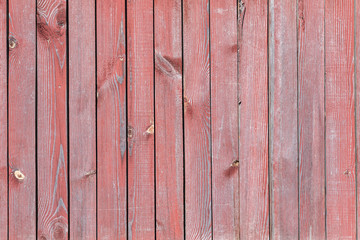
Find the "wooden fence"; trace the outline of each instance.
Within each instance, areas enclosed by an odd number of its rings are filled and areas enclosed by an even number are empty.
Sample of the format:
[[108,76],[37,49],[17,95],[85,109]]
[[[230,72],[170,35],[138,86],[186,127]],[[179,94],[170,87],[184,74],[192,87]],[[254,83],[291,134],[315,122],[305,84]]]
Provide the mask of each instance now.
[[360,0],[87,0],[0,0],[0,239],[175,239],[357,239],[360,230],[359,187],[360,176],[358,171],[360,132],[360,78],[357,73],[360,67]]

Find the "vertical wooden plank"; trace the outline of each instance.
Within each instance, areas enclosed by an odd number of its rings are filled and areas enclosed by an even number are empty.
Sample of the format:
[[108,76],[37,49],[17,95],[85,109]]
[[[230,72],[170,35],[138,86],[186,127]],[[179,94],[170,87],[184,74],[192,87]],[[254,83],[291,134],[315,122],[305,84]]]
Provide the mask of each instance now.
[[[244,1],[240,2],[239,9],[239,64],[238,68],[239,76],[239,115],[240,128],[239,143],[240,188],[240,239],[269,239],[269,217],[268,156],[268,60],[267,45],[268,41],[266,33],[267,29],[268,11],[267,0],[260,0],[256,1]],[[225,92],[228,94],[229,90]]]
[[209,0],[184,0],[183,5],[184,71],[184,105],[185,157],[185,206],[186,238],[193,239],[212,239],[212,205],[211,182],[211,155],[210,86],[210,60],[209,45],[210,41],[209,30]]
[[239,179],[238,168],[231,166],[232,162],[238,160],[238,124],[237,113],[238,109],[237,76],[237,1],[229,0],[222,1],[210,1],[210,27],[211,25],[210,37],[211,41],[210,50],[212,62],[211,69],[211,112],[212,156],[212,171],[213,239],[239,239],[239,185]]
[[37,59],[38,85],[37,124],[38,152],[37,156],[38,166],[38,234],[39,238],[52,239],[67,239],[68,229],[68,216],[67,153],[67,85],[66,38],[66,1],[62,0],[39,0],[37,3]]
[[126,64],[125,5],[125,1],[105,0],[97,2],[97,91],[98,100],[97,107],[97,132],[98,160],[97,171],[98,177],[97,196],[98,204],[97,215],[98,213],[97,230],[100,239],[126,239],[127,200],[126,163]]
[[356,235],[356,220],[355,157],[354,86],[354,1],[325,1],[325,43],[326,83],[325,87],[326,109],[326,187],[327,191],[326,200],[327,219],[326,223],[327,235],[327,239],[355,239]]
[[153,30],[153,0],[140,1],[127,1],[127,15],[128,71],[129,76],[128,87],[128,239],[155,239],[155,222],[154,155],[154,67]]
[[70,191],[70,239],[96,239],[96,126],[95,119],[96,115],[95,110],[96,90],[95,67],[95,1],[78,0],[80,1],[68,1],[69,13],[69,132],[70,136],[69,143]]
[[359,104],[360,96],[360,40],[360,0],[355,0],[355,24],[354,28],[355,32],[355,54],[354,58],[355,66],[355,79],[356,87],[355,92],[356,90],[355,101],[355,110],[356,116],[355,123],[356,130],[355,128],[356,146],[356,150],[357,172],[357,185],[356,183],[357,189],[357,239],[360,235],[359,231],[360,229],[360,221],[359,223],[360,215],[360,200],[359,202],[360,196],[360,170],[359,166],[360,156],[360,102]]
[[184,239],[183,192],[183,125],[182,102],[182,31],[181,1],[155,0],[154,5],[155,63],[155,116],[156,126],[155,130],[156,142],[156,239]]
[[9,95],[9,172],[9,239],[35,239],[36,235],[36,196],[35,149],[35,103],[36,96],[35,92],[36,72],[36,22],[35,18],[36,8],[35,1],[19,0],[9,0],[9,80],[8,78]]
[[296,1],[290,1],[282,0],[278,1],[270,0],[269,13],[269,49],[270,113],[270,137],[269,141],[270,167],[270,216],[271,224],[270,229],[271,235],[271,239],[296,239],[298,236],[298,153],[297,120],[297,38]]
[[8,235],[8,180],[7,157],[7,130],[8,126],[7,121],[7,0],[0,0],[0,236],[7,237]]
[[299,0],[298,3],[298,92],[298,114],[299,120],[298,124],[299,138],[299,225],[300,239],[325,239],[325,145],[324,136],[325,130],[324,117],[324,0],[319,0],[315,1],[311,0]]

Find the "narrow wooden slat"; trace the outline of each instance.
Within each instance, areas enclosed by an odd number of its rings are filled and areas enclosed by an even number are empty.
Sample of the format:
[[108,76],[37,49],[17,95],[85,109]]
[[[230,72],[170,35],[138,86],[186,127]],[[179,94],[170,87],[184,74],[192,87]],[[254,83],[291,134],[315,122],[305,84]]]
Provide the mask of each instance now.
[[355,88],[356,94],[355,109],[356,115],[355,123],[356,129],[355,135],[356,139],[356,150],[357,172],[357,200],[357,238],[360,238],[360,221],[359,223],[360,215],[360,172],[359,162],[360,160],[360,102],[359,104],[360,96],[360,60],[359,62],[360,56],[360,0],[355,0],[355,44],[355,53],[354,60],[355,64],[356,90]]
[[7,237],[8,233],[8,185],[7,152],[7,126],[8,128],[7,119],[7,0],[0,0],[0,236]]
[[210,41],[209,30],[209,0],[183,0],[183,7],[184,71],[184,106],[185,160],[185,206],[186,238],[191,239],[212,239],[212,211],[211,176],[211,150],[210,93],[210,60],[209,45]]
[[[267,0],[261,0],[257,1],[243,1],[239,6],[239,30],[238,34],[239,42],[239,64],[238,68],[239,76],[239,117],[240,128],[239,143],[240,191],[240,239],[269,239],[269,212],[268,161],[268,72],[267,34],[263,34],[267,32]],[[227,90],[225,94],[229,94]]]
[[172,1],[162,0],[154,3],[155,64],[155,115],[156,127],[155,129],[156,141],[156,235],[157,239],[184,239],[183,192],[183,131],[182,100],[182,57],[181,22],[182,18],[181,13],[181,0]]
[[97,175],[98,173],[97,198],[98,202],[97,209],[98,216],[97,227],[99,239],[127,239],[126,228],[126,196],[127,192],[126,173],[126,62],[126,47],[125,22],[126,18],[125,13],[125,0],[104,0],[102,1],[97,1],[97,93],[98,98],[97,109],[97,136],[98,156]]
[[9,78],[8,80],[9,96],[9,172],[9,239],[26,239],[30,240],[36,238],[36,192],[35,153],[35,102],[36,96],[35,92],[36,72],[36,25],[35,14],[36,8],[35,1],[19,0],[9,0]]
[[271,239],[297,239],[298,235],[298,159],[297,114],[297,36],[296,1],[279,0],[281,1],[269,0],[269,15],[269,57],[270,113],[269,121],[270,133],[269,139],[270,169],[270,224]]
[[70,194],[70,239],[96,239],[96,143],[95,102],[96,98],[95,87],[96,80],[95,73],[95,1],[78,0],[78,1],[68,1],[69,27],[69,132],[70,136],[69,140]]
[[355,171],[355,148],[354,83],[354,1],[325,1],[325,49],[326,77],[325,94],[326,104],[325,108],[326,112],[326,207],[327,215],[326,226],[328,239],[355,239],[356,235],[356,206]]
[[38,152],[37,156],[38,170],[38,234],[39,238],[54,239],[67,239],[68,227],[68,205],[67,142],[67,80],[66,43],[66,1],[60,0],[41,0],[37,2],[37,59],[38,85],[37,124]]
[[153,0],[140,1],[127,1],[127,25],[128,63],[128,134],[128,239],[148,239],[150,240],[155,238],[155,222],[154,155],[154,80],[153,17]]
[[298,114],[299,120],[298,125],[299,139],[299,225],[300,239],[325,239],[325,146],[324,135],[325,131],[324,114],[324,0],[300,0],[298,3],[298,102]]
[[211,107],[212,161],[212,171],[213,239],[238,239],[239,233],[239,220],[238,216],[239,208],[239,179],[238,168],[230,166],[233,162],[238,160],[238,121],[237,116],[238,104],[237,81],[237,2],[232,0],[226,0],[222,1],[210,1],[210,24],[211,28],[210,35],[211,42],[210,49],[212,63],[211,68]]

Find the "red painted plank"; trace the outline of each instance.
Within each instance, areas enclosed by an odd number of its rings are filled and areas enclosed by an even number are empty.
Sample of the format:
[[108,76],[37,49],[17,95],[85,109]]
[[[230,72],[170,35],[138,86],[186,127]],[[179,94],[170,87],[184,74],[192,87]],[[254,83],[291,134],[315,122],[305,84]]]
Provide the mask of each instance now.
[[324,1],[300,0],[298,3],[298,100],[298,113],[299,121],[298,125],[299,137],[299,224],[300,239],[325,239],[325,146],[324,135],[325,131],[324,114]]
[[239,106],[239,121],[240,125],[239,146],[240,186],[240,239],[269,239],[269,208],[268,165],[268,71],[267,65],[268,60],[267,47],[268,41],[266,33],[268,27],[267,22],[267,0],[262,0],[258,1],[243,1],[239,8],[239,64],[238,68],[239,76]]
[[191,239],[212,239],[212,214],[211,181],[211,142],[210,109],[210,61],[209,44],[210,40],[209,31],[209,0],[184,0],[183,7],[184,69],[184,105],[185,157],[185,206],[186,238]]
[[297,119],[297,36],[296,1],[280,1],[270,0],[269,4],[269,49],[270,113],[269,121],[270,127],[269,145],[270,163],[270,227],[271,239],[296,239],[298,236],[298,152]]
[[154,6],[155,56],[155,113],[156,129],[155,129],[156,141],[156,239],[184,239],[184,233],[183,168],[183,136],[182,93],[182,67],[181,4],[181,0],[171,1],[162,0],[164,1],[155,1]]
[[238,168],[231,166],[232,162],[238,160],[238,125],[237,112],[238,108],[237,77],[237,2],[232,0],[225,0],[223,1],[210,1],[210,24],[211,28],[210,35],[211,41],[210,50],[212,62],[211,69],[211,107],[212,161],[213,230],[213,239],[238,239],[239,233],[239,179]]
[[97,89],[98,93],[97,112],[97,136],[98,156],[97,175],[98,173],[97,192],[97,204],[98,222],[97,228],[99,238],[112,239],[127,239],[126,224],[127,217],[126,208],[127,187],[126,176],[126,95],[126,46],[125,23],[126,19],[125,12],[125,1],[105,0],[103,1],[97,1]]
[[153,0],[141,1],[127,1],[127,26],[128,62],[128,143],[128,235],[129,239],[155,239],[155,216],[154,161],[154,83],[154,69],[153,28]]
[[354,58],[355,66],[355,75],[356,87],[355,92],[356,90],[355,101],[356,125],[355,134],[356,140],[356,144],[357,178],[357,219],[358,217],[357,226],[357,239],[360,235],[359,231],[360,229],[360,221],[359,223],[360,215],[360,200],[359,202],[360,196],[360,170],[359,166],[360,156],[360,102],[359,104],[360,96],[360,60],[359,62],[360,56],[360,4],[360,0],[356,0],[355,3],[355,44],[355,54]]
[[38,234],[39,238],[54,239],[67,239],[68,227],[68,207],[67,162],[67,80],[66,43],[66,1],[62,0],[43,0],[37,2],[37,56],[38,88],[37,123],[38,152],[37,156],[38,172]]
[[35,100],[36,96],[35,92],[36,60],[36,25],[35,14],[36,8],[35,1],[19,0],[9,0],[9,77],[8,81],[9,95],[9,162],[10,169],[9,184],[9,239],[35,239],[36,235],[36,195],[35,186],[36,182],[35,163]]
[[356,211],[355,166],[355,148],[354,83],[354,1],[326,1],[325,6],[325,35],[326,89],[326,154],[326,203],[327,217],[326,226],[328,239],[355,239],[356,235]]
[[7,237],[8,235],[8,211],[7,213],[8,205],[8,182],[7,155],[7,126],[8,128],[7,119],[7,0],[0,0],[0,236]]
[[96,97],[95,58],[95,1],[78,0],[78,1],[68,1],[69,27],[69,131],[70,137],[69,141],[70,193],[70,239],[96,239],[96,130],[95,117],[96,119],[95,106]]

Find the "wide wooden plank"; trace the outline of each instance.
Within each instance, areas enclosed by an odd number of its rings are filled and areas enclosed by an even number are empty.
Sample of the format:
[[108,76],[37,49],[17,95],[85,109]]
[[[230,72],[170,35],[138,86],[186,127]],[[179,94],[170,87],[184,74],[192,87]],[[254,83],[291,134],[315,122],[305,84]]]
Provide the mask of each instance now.
[[269,7],[269,83],[270,89],[269,124],[269,128],[270,190],[270,224],[271,239],[296,239],[298,236],[298,152],[297,119],[297,36],[296,1],[279,0],[281,1],[269,0]]
[[96,239],[96,108],[96,104],[95,51],[95,1],[78,0],[78,1],[68,1],[69,27],[69,130],[69,156],[70,178],[69,182],[70,186],[70,202],[69,206],[70,214],[70,239]]
[[38,93],[37,116],[37,143],[38,195],[38,234],[39,238],[54,239],[67,239],[68,229],[68,202],[67,139],[67,85],[66,38],[66,1],[62,0],[41,0],[37,2],[37,66],[38,80],[37,89]]
[[223,1],[210,1],[210,24],[211,28],[210,35],[211,41],[210,50],[212,62],[211,67],[211,109],[212,161],[212,173],[213,239],[237,239],[239,235],[239,179],[238,168],[230,166],[233,162],[238,160],[238,122],[237,115],[238,107],[237,76],[237,1],[225,0]]
[[211,155],[210,88],[210,61],[209,44],[210,40],[209,17],[209,0],[183,0],[183,37],[184,41],[183,45],[184,61],[184,107],[185,159],[185,206],[186,238],[191,239],[212,239],[212,205],[211,182]]
[[127,194],[126,169],[127,165],[126,160],[126,79],[126,56],[125,1],[105,0],[103,1],[97,1],[97,94],[98,98],[97,107],[97,136],[98,156],[97,175],[98,173],[97,192],[97,215],[98,219],[97,224],[97,231],[100,239],[127,239],[127,219],[126,204]]
[[9,149],[9,239],[26,239],[30,240],[36,238],[36,199],[35,146],[35,110],[36,96],[35,89],[36,83],[36,27],[36,2],[24,0],[9,0],[9,77],[8,81],[9,97],[8,101],[9,113],[9,131],[8,135]]
[[325,146],[324,135],[325,131],[324,98],[324,1],[300,0],[298,3],[298,108],[299,154],[299,227],[300,239],[325,239]]
[[127,1],[127,25],[128,63],[128,82],[127,86],[128,90],[128,239],[148,239],[150,240],[155,238],[155,201],[154,152],[154,78],[154,59],[153,36],[153,0],[140,1]]
[[356,216],[355,147],[354,84],[354,1],[325,1],[325,52],[326,72],[325,97],[326,101],[325,105],[326,115],[326,209],[327,213],[326,226],[328,239],[355,239],[356,235]]
[[7,121],[7,0],[0,0],[0,236],[8,236],[8,184],[7,151],[7,130],[8,126]]
[[[240,239],[269,239],[269,210],[268,141],[268,61],[267,45],[268,43],[267,35],[263,33],[267,32],[267,17],[268,11],[267,0],[261,0],[257,1],[248,1],[240,3],[238,16],[239,60],[238,70],[239,76],[239,122],[240,126],[239,139],[240,192]],[[229,94],[230,89],[225,92],[225,96]]]
[[161,0],[154,2],[155,65],[155,116],[156,126],[155,130],[156,140],[156,239],[184,239],[184,226],[183,173],[183,121],[182,98],[182,31],[181,0],[170,1]]

